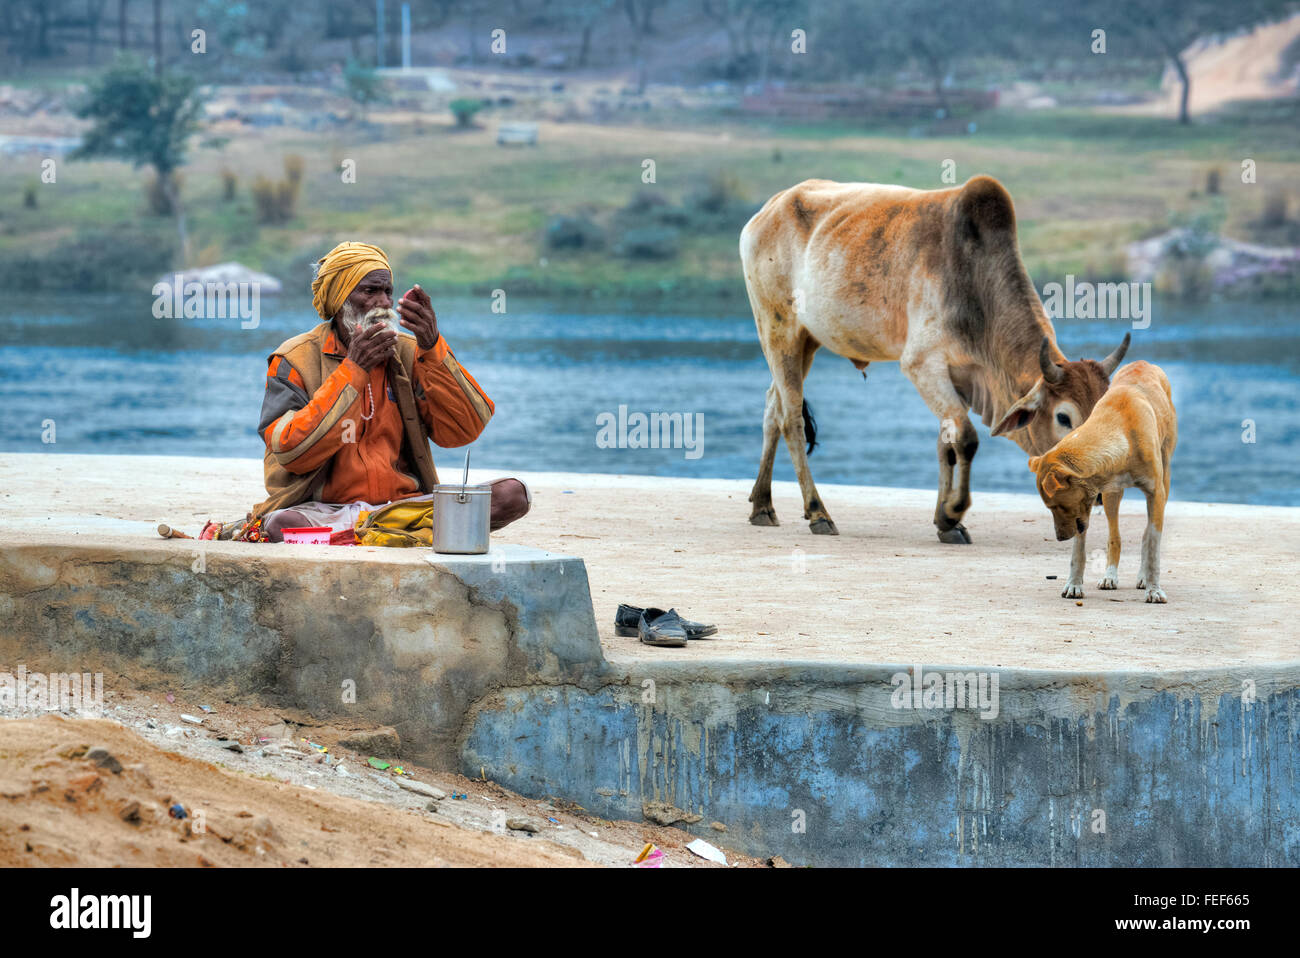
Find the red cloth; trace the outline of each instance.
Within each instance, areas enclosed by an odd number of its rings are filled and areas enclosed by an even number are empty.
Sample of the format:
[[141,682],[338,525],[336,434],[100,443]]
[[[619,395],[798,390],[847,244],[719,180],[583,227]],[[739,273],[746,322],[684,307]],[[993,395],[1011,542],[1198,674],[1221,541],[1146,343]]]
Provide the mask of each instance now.
[[358,545],[353,527],[339,531],[331,533],[329,545]]

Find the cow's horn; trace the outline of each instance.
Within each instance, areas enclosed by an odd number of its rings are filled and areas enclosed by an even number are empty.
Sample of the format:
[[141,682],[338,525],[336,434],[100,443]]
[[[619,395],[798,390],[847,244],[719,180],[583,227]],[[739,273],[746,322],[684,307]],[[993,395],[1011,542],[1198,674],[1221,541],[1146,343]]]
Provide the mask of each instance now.
[[1064,379],[1064,371],[1052,361],[1050,353],[1050,342],[1048,337],[1044,336],[1041,341],[1039,358],[1042,374],[1045,381],[1052,384],[1058,384]]
[[1126,332],[1124,339],[1118,347],[1109,355],[1104,359],[1100,361],[1100,365],[1108,378],[1111,375],[1122,360],[1129,346],[1131,338],[1131,333]]

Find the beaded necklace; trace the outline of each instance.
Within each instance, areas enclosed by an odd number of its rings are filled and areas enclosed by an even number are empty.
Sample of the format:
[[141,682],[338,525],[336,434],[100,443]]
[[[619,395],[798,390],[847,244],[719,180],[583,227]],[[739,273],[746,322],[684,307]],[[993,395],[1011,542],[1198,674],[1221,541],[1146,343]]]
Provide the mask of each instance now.
[[367,396],[370,410],[370,414],[368,415],[363,412],[362,417],[363,421],[370,421],[373,417],[375,409],[371,384],[367,381]]

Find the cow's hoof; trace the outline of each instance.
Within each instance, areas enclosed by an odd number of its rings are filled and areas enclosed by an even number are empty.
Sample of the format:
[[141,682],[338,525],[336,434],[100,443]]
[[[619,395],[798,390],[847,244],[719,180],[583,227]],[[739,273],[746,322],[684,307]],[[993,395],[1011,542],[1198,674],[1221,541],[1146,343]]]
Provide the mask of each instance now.
[[820,518],[810,523],[811,532],[816,535],[838,535],[838,531],[833,521],[827,518]]
[[963,525],[959,523],[957,525],[945,531],[940,531],[937,533],[940,541],[946,544],[970,544],[972,540],[969,533]]
[[1149,588],[1146,593],[1146,603],[1154,603],[1163,604],[1167,603],[1167,598],[1166,594],[1162,589],[1156,588]]
[[765,526],[772,527],[781,525],[776,515],[774,509],[769,507],[755,512],[749,519],[750,524],[757,526]]

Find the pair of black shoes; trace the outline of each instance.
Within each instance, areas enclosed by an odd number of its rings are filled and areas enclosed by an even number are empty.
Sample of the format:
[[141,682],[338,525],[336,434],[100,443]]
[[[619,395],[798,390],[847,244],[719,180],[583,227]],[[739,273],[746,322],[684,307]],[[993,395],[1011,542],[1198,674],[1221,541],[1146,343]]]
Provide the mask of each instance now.
[[684,647],[688,640],[698,639],[717,634],[716,626],[703,624],[682,619],[676,611],[653,608],[644,609],[620,603],[615,618],[616,634],[620,636],[638,636],[641,642],[652,646],[673,647]]

